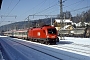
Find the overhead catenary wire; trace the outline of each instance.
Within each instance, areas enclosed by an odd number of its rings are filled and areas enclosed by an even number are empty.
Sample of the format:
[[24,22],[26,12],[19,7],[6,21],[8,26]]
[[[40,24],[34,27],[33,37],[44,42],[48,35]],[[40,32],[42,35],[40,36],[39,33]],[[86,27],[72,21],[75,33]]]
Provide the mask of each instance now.
[[[10,13],[14,10],[17,5],[19,4],[20,0],[19,0],[12,9],[6,16],[7,17],[8,17]],[[5,20],[4,18],[3,21]],[[0,24],[2,23],[1,21]]]
[[[35,13],[33,15],[39,14],[55,6],[57,4],[53,5],[47,8]],[[85,0],[80,0],[80,1],[73,3],[75,4],[79,2],[83,1]],[[68,0],[64,0],[62,3],[66,2]],[[50,11],[50,13],[51,13],[51,12]]]
[[[49,14],[56,11],[56,9],[54,9],[54,10],[46,14]],[[68,0],[64,0],[64,1],[61,2],[64,3]],[[55,7],[54,5],[53,7]],[[59,1],[58,0],[58,2],[59,2]],[[58,4],[57,5],[58,7]],[[58,10],[58,9],[57,8],[57,10]]]
[[[58,5],[59,4],[55,4],[53,5],[48,7],[40,11],[33,14],[31,15],[36,16],[51,16],[49,15],[36,15],[39,14],[53,7]],[[29,19],[28,18],[28,17],[24,19],[25,20]],[[54,16],[56,16],[55,14]],[[30,16],[30,15],[29,14],[29,16]]]
[[[52,7],[47,7],[49,8],[44,9],[41,11],[37,12],[34,14],[33,15],[39,14],[51,8]],[[74,5],[81,2],[85,1],[86,0],[81,0],[79,1],[69,5],[70,6]],[[79,11],[78,10],[77,8],[76,10],[72,10],[71,12]],[[63,3],[67,1],[68,0],[64,0]],[[82,10],[80,7],[79,10]],[[50,11],[50,13],[51,13],[51,12]]]
[[68,0],[64,0],[62,3],[66,2]]
[[32,15],[35,15],[41,13],[57,5],[58,4],[55,4],[47,8],[42,10],[42,11],[37,12]]
[[85,7],[73,10],[70,12],[73,12],[84,9],[89,8],[90,6],[87,6]]
[[[13,0],[11,0],[10,3],[9,3],[7,8],[5,12],[8,12],[6,11],[10,8],[10,4],[11,5]],[[5,14],[4,13],[4,15],[5,15]]]
[[[43,4],[48,0],[44,0],[38,4],[24,13],[25,14],[30,11],[34,9],[34,8],[38,8],[36,7],[40,5],[42,6],[42,4]],[[24,21],[28,19],[28,17],[22,20],[24,20]],[[22,13],[22,15],[23,15],[23,14]]]
[[[34,13],[33,15],[39,14],[55,6],[56,5],[53,5],[49,7],[45,9],[44,9],[41,11]],[[71,6],[80,2],[84,1],[85,0],[81,0],[79,1],[74,3],[69,5],[69,6],[72,5]],[[66,2],[68,0],[64,0],[62,3]],[[77,9],[72,11],[70,12],[77,11]],[[68,7],[67,5],[66,7]],[[51,13],[51,12],[50,11],[50,13]]]
[[35,8],[36,8],[40,5],[45,3],[47,1],[45,0],[42,1],[36,5],[32,8],[22,14],[21,15],[25,14],[34,9]]
[[76,12],[73,10],[80,11],[80,10],[75,9],[76,6],[72,8],[70,6],[72,6],[78,4],[77,6],[78,6],[83,2],[86,0],[81,0],[79,1],[78,1],[74,3],[68,5],[68,6],[64,6],[64,8],[70,8],[71,9],[70,12]]
[[[38,12],[37,13],[37,10],[35,14],[32,15],[36,15],[42,13],[43,13],[51,8],[55,7],[56,6],[51,6]],[[82,10],[80,7],[79,9],[71,10],[71,12],[73,12],[77,11]],[[81,0],[77,2],[74,3],[76,4],[72,3],[74,4],[70,4],[71,6],[77,4],[79,2],[83,1],[85,0]],[[13,8],[9,14],[14,10]],[[66,1],[67,1],[69,0],[64,0],[63,3]],[[41,1],[44,3],[45,0]],[[85,9],[88,8],[90,7],[86,7]],[[36,5],[35,7],[37,7]],[[84,9],[84,7],[82,8]],[[19,0],[19,1],[20,1],[21,0]],[[38,3],[38,5],[39,5],[39,4]],[[40,5],[41,5],[41,4],[40,3]],[[52,10],[52,12],[53,12],[53,11]],[[50,11],[50,13],[51,13],[51,12]]]
[[[62,5],[65,7],[69,7],[74,5],[78,3],[80,3],[86,0],[81,0],[79,1],[78,1],[67,6]],[[90,7],[88,5],[87,7],[79,8],[80,9],[71,10],[71,12],[77,11],[81,9],[88,8]],[[61,3],[64,3],[68,0],[65,0]],[[55,11],[55,10],[51,12],[49,13],[51,13]]]
[[[41,11],[37,12],[34,14],[32,15],[35,15],[43,12],[51,8],[53,6],[49,7]],[[86,7],[85,7],[73,10],[70,12],[73,12],[84,9],[85,8],[89,8],[89,6],[88,6]],[[74,3],[73,5],[83,1],[85,0],[81,0],[79,1]],[[66,1],[68,1],[66,0],[64,1],[62,2],[64,3]],[[72,4],[71,3],[71,5],[72,5]],[[51,13],[51,12],[50,11],[50,13]]]
[[[80,3],[86,0],[81,0],[79,1],[78,1],[67,6],[64,7],[69,7],[78,3]],[[87,8],[89,8],[89,6],[85,6],[87,7],[78,8],[80,9],[71,10],[70,12],[74,12],[80,10]],[[68,0],[66,0],[61,3],[64,3]],[[53,11],[57,11],[55,10],[50,12],[49,13],[55,12]],[[63,4],[63,6],[64,6],[64,5]]]
[[8,14],[7,16],[12,12],[19,3],[21,0],[19,0],[12,9]]
[[[44,11],[48,10],[49,9],[56,6],[57,4],[54,4],[54,5],[50,6],[40,11],[35,13],[33,15],[38,14],[38,13],[44,13]],[[55,0],[51,2],[51,4],[55,3]],[[54,5],[55,5],[55,6]]]
[[[41,13],[49,9],[55,5],[51,5],[53,6],[50,6],[40,11],[33,14],[33,15]],[[55,2],[55,0],[52,2],[51,3]]]
[[13,0],[11,0],[11,1],[9,5],[6,10],[6,11],[10,8],[10,4],[11,6]]
[[40,10],[42,6],[46,3],[47,0],[44,0],[41,4],[39,8],[36,10],[39,11]]
[[70,4],[67,6],[63,5],[65,9],[66,8],[70,8],[72,11],[74,7],[72,8],[69,7],[74,5],[77,4],[79,4],[77,6],[81,4],[81,2],[84,2],[86,0],[81,0],[79,1],[78,1],[74,3]]
[[86,0],[82,0],[78,1],[67,6],[64,7],[69,7],[74,5],[78,3],[80,3]]

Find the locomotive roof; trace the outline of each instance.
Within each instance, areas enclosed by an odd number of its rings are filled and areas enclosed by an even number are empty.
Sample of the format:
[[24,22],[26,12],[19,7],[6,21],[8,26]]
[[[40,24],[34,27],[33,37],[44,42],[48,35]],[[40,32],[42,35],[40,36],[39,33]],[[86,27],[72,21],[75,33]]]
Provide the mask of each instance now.
[[54,28],[54,27],[49,25],[45,25],[41,27],[32,28],[29,30],[33,30],[36,29],[34,30],[43,29]]

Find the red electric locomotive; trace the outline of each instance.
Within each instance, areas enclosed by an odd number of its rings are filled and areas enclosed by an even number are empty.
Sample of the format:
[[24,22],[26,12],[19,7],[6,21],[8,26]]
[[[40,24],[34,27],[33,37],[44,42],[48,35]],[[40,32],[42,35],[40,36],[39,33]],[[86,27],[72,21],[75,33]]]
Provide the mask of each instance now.
[[53,44],[51,43],[56,44],[56,42],[59,42],[59,40],[57,36],[57,32],[56,28],[48,25],[44,25],[43,27],[36,28],[32,28],[28,30],[28,39],[33,40],[31,41],[36,41],[42,43],[49,44]]

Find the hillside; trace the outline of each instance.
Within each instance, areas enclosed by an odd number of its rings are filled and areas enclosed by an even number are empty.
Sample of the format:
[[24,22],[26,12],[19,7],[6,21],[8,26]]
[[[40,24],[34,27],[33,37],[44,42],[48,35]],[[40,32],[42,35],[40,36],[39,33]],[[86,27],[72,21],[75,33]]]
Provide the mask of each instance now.
[[[22,21],[13,23],[6,25],[0,27],[0,31],[6,31],[16,29],[24,29],[30,27],[35,27],[39,25],[40,26],[47,24],[47,25],[51,25],[51,19],[52,18],[47,18],[45,19],[34,20],[27,22],[29,21]],[[52,19],[54,21],[55,18]]]

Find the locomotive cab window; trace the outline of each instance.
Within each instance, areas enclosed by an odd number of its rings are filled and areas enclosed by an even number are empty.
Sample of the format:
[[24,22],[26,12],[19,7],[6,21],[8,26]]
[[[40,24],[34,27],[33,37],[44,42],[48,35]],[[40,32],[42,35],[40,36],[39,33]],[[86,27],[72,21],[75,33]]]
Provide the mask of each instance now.
[[57,34],[56,29],[48,29],[48,33],[51,34],[56,34],[56,32]]

